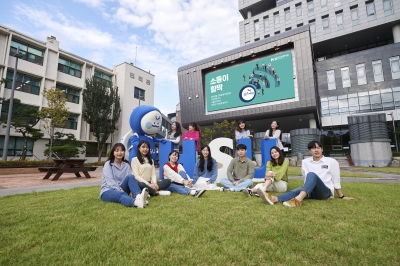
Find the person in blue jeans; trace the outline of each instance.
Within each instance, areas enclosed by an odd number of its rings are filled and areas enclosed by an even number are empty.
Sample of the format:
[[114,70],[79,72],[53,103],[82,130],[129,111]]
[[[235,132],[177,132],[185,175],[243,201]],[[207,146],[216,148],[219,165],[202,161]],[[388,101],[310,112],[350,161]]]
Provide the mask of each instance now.
[[198,190],[194,189],[191,189],[193,186],[192,182],[189,179],[182,165],[177,162],[179,159],[179,154],[177,151],[173,151],[168,154],[169,162],[165,163],[163,167],[163,177],[166,179],[170,179],[171,183],[167,190],[180,194],[185,195],[190,195],[195,197],[199,197],[205,193],[205,189]]
[[291,207],[298,207],[302,205],[302,202],[305,198],[323,200],[322,199],[334,198],[334,193],[335,189],[340,199],[351,200],[355,199],[352,197],[345,197],[341,189],[340,178],[340,171],[339,164],[335,159],[323,156],[323,151],[322,144],[318,141],[312,141],[308,143],[308,149],[312,157],[304,159],[302,162],[302,174],[305,178],[303,186],[278,196],[273,196],[268,193],[266,193],[260,189],[257,190],[260,196],[266,204],[272,205],[278,202],[282,202],[284,206]]
[[116,143],[112,148],[108,159],[104,165],[100,195],[101,200],[108,202],[117,202],[129,207],[135,207],[142,208],[146,207],[147,203],[148,190],[145,188],[141,190],[135,178],[131,173],[129,163],[124,159],[125,155],[125,146],[121,143]]
[[227,170],[227,178],[222,178],[220,182],[224,187],[220,189],[220,191],[229,192],[227,191],[239,192],[246,188],[251,187],[253,183],[252,180],[254,176],[254,163],[248,158],[246,156],[247,147],[243,144],[238,144],[236,148],[237,149],[238,157],[231,160]]

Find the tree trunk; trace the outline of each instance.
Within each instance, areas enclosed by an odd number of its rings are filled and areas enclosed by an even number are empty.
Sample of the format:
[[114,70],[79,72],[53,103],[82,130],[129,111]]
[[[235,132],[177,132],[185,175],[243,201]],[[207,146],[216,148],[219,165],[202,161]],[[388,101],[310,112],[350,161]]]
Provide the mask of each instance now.
[[53,140],[54,127],[51,127],[50,130],[50,141],[49,154],[51,160],[53,154],[52,150]]
[[26,160],[27,150],[27,143],[28,139],[26,137],[24,133],[22,135],[24,139],[23,152],[22,150],[21,160]]
[[102,161],[101,160],[102,151],[104,147],[104,144],[100,146],[100,142],[98,142],[98,162]]

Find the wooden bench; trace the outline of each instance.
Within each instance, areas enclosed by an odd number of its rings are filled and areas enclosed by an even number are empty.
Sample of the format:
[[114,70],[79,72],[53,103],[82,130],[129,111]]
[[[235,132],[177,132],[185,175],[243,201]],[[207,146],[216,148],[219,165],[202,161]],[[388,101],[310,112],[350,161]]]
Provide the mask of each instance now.
[[56,181],[63,173],[74,173],[76,177],[81,177],[80,172],[84,174],[86,178],[91,178],[91,177],[88,172],[90,171],[94,171],[98,168],[96,167],[85,167],[83,163],[87,160],[85,159],[54,159],[54,165],[51,167],[38,167],[39,172],[46,172],[46,176],[42,179],[47,179],[53,174],[57,174],[53,177],[52,181]]

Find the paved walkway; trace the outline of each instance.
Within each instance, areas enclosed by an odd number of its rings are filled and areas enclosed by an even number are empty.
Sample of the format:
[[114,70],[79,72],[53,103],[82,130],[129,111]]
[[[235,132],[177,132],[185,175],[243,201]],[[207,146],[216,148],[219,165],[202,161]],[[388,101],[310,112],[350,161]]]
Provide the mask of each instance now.
[[[87,179],[83,177],[78,178],[73,174],[64,173],[57,181],[43,180],[44,173],[38,172],[36,168],[32,168],[32,172],[22,174],[18,173],[18,170],[15,170],[16,174],[0,175],[0,197],[10,195],[54,190],[69,189],[84,187],[98,186],[101,185],[102,169],[99,169],[93,172],[90,172],[92,179]],[[341,178],[342,182],[360,182],[383,183],[400,183],[400,175],[372,172],[363,172],[355,170],[355,172],[378,175],[384,178],[349,178],[343,177]],[[290,179],[303,179],[299,176],[289,176]]]

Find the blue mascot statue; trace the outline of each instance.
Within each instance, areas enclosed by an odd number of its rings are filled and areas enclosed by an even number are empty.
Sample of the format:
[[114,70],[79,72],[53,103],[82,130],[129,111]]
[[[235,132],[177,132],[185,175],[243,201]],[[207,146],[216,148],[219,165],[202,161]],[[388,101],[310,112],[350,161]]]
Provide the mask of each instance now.
[[153,161],[156,162],[156,151],[154,146],[154,142],[160,142],[164,143],[167,141],[165,139],[161,139],[153,137],[159,130],[162,124],[162,117],[160,111],[155,107],[146,105],[142,105],[137,107],[132,111],[129,122],[132,130],[134,132],[127,143],[128,148],[129,152],[129,163],[136,156],[137,148],[140,141],[145,140],[149,142],[150,146],[150,151],[152,155]]

